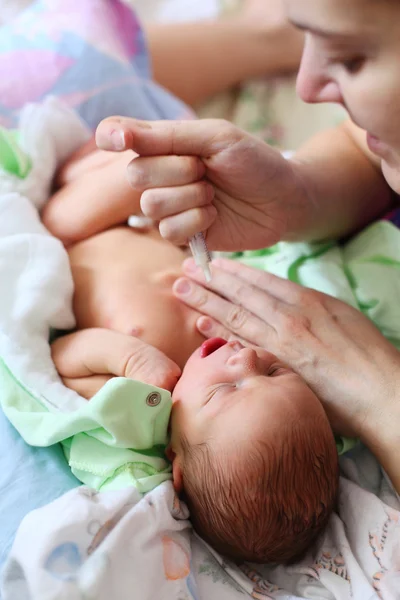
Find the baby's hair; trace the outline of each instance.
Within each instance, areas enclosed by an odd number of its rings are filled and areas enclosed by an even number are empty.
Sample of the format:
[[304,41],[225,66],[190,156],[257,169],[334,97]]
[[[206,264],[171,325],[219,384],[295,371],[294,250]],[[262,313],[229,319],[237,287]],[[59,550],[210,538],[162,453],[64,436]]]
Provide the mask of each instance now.
[[191,446],[183,439],[184,460],[183,477],[185,495],[194,528],[202,538],[220,553],[234,560],[264,563],[270,562],[288,564],[301,559],[326,526],[337,499],[338,485],[338,457],[332,433],[325,419],[308,417],[295,423],[287,424],[278,441],[275,436],[270,442],[250,440],[242,447],[236,447],[231,455],[228,450],[219,450],[216,441]]

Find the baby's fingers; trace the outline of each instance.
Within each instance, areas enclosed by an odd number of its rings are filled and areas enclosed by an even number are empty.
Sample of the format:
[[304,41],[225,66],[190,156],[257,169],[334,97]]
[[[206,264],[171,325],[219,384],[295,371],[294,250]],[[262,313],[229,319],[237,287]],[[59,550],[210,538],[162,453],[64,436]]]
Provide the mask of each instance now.
[[92,376],[77,378],[62,378],[63,384],[77,393],[85,399],[89,400],[113,377],[104,375],[92,375]]
[[143,382],[172,392],[178,380],[175,369],[171,370],[166,370],[162,369],[158,372],[156,368],[150,377],[149,375],[147,382],[143,378]]
[[181,374],[181,370],[175,362],[170,359],[160,351],[154,347],[143,343],[140,347],[129,356],[126,361],[124,371],[124,376],[133,379],[158,387],[172,391],[176,384]]

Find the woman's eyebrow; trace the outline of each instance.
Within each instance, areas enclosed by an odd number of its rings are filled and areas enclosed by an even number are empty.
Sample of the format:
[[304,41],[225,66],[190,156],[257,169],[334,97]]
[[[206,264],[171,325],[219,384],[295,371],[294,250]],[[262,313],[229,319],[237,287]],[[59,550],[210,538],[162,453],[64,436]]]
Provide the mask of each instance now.
[[290,23],[297,28],[303,31],[309,32],[321,37],[328,38],[353,38],[355,34],[350,31],[339,31],[324,29],[317,27],[308,25],[289,18]]

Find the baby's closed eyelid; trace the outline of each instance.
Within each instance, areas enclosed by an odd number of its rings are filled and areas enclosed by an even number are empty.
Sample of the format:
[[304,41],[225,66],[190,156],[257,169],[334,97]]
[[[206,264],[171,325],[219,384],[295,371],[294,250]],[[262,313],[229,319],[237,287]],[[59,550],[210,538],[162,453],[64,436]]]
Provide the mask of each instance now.
[[291,374],[293,374],[293,370],[284,365],[280,364],[275,364],[270,366],[270,368],[267,375],[269,377],[276,377]]
[[219,385],[215,388],[206,403],[206,404],[212,400],[219,392],[224,391],[232,391],[238,388],[236,383],[227,382]]

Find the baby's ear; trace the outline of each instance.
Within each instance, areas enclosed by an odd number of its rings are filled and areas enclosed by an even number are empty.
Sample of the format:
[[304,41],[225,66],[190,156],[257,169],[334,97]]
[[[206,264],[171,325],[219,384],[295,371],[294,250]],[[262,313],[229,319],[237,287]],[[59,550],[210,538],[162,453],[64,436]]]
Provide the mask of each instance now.
[[176,493],[180,494],[183,488],[183,475],[180,457],[173,451],[171,444],[170,443],[166,449],[165,453],[168,459],[172,464],[173,485]]
[[175,455],[175,452],[173,451],[171,443],[169,443],[165,450],[165,454],[168,460],[172,463],[174,459]]

